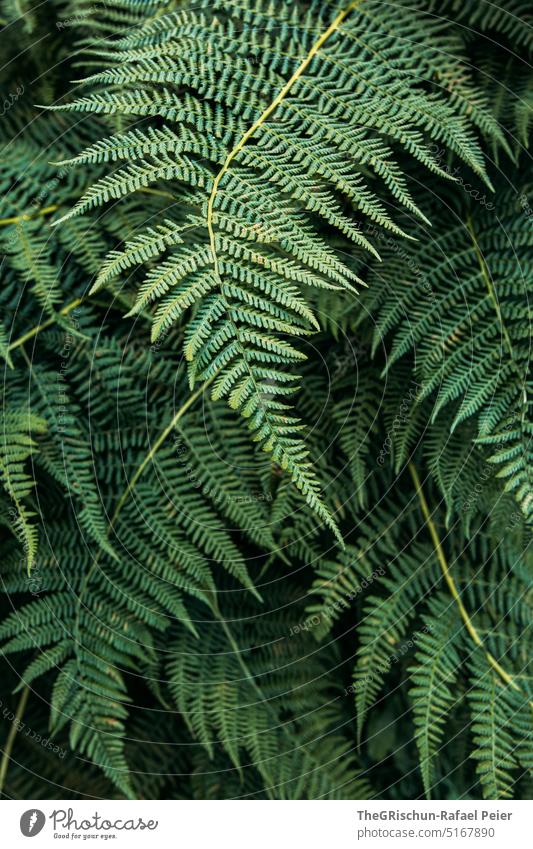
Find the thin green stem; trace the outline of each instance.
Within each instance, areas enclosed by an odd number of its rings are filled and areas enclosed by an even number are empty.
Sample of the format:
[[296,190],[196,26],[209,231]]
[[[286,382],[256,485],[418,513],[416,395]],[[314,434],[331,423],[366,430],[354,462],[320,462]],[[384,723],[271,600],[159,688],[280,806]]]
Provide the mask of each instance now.
[[[43,330],[54,324],[56,320],[55,317],[51,317],[41,324],[34,327],[14,342],[9,345],[8,350],[9,352],[21,346],[30,339],[34,337]],[[65,316],[82,304],[84,300],[83,298],[77,298],[59,311],[59,315]]]
[[22,690],[14,719],[4,748],[0,765],[0,795],[3,791],[4,786],[12,751],[16,737],[18,727],[25,710],[29,695],[30,689],[27,684]]
[[450,571],[444,551],[423,490],[417,470],[413,463],[409,463],[409,470],[415,486],[424,518],[431,537],[442,573],[452,596],[457,606],[466,629],[475,645],[483,650],[488,662],[498,674],[504,682],[519,692],[523,692],[512,676],[504,669],[496,659],[485,647],[483,641],[462,601],[459,591]]
[[212,253],[216,273],[218,274],[218,261],[213,221],[214,204],[221,181],[229,169],[234,159],[245,146],[250,139],[268,119],[290,92],[294,85],[304,73],[314,57],[352,11],[364,1],[356,0],[338,14],[330,25],[313,44],[307,55],[287,82],[281,89],[274,99],[254,123],[244,134],[228,155],[214,181],[208,202],[207,219],[207,227],[209,234]]
[[25,214],[18,216],[2,219],[0,219],[0,226],[5,226],[13,224],[17,224],[34,219],[38,217],[50,214],[56,211],[59,207],[56,204],[42,209],[35,213],[31,214]]
[[169,424],[161,433],[129,482],[128,486],[118,502],[109,527],[112,528],[118,517],[124,504],[135,487],[146,467],[153,459],[158,451],[172,431],[186,412],[204,392],[214,379],[214,375],[198,388],[187,400],[181,407],[175,415]]
[[[8,346],[9,352],[21,346],[30,339],[34,337],[44,330],[53,325],[56,321],[55,315],[44,322],[35,326]],[[75,299],[60,310],[57,315],[65,316],[84,303],[91,303],[109,309],[114,308],[114,304],[108,305],[90,297],[86,296]],[[123,294],[111,292],[114,298],[129,310],[131,309],[131,304]],[[143,310],[138,313],[145,319],[151,322],[152,318],[146,311]]]
[[532,479],[528,453],[528,446],[529,440],[527,434],[528,405],[527,384],[527,373],[522,370],[517,360],[510,336],[504,321],[498,297],[489,269],[478,242],[471,214],[467,218],[467,226],[474,248],[482,277],[484,281],[491,301],[497,316],[503,338],[508,351],[511,364],[517,376],[519,386],[521,390],[521,400],[520,405],[521,409],[520,420],[522,440],[522,459],[530,484]]
[[467,226],[474,248],[482,276],[488,291],[489,296],[492,302],[497,315],[503,337],[507,346],[510,358],[515,368],[520,372],[516,364],[513,346],[509,334],[505,325],[496,291],[488,268],[477,239],[470,213],[467,218]]
[[[112,531],[126,502],[130,496],[149,463],[151,463],[160,448],[180,420],[195,402],[205,391],[213,380],[214,376],[202,384],[187,400],[179,409],[169,424],[162,432],[153,445],[128,483],[127,487],[117,503],[109,524],[108,533]],[[77,645],[79,639],[79,631],[82,600],[92,576],[98,565],[101,552],[98,551],[84,579],[78,596],[77,609],[74,631]]]

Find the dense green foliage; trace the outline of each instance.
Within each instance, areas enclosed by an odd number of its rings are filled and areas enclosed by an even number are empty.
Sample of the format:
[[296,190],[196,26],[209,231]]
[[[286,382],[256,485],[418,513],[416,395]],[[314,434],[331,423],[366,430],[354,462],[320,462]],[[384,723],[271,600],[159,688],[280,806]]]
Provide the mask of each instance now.
[[33,7],[24,0],[1,0],[2,106],[0,352],[3,369],[0,456],[1,585],[0,622],[2,794],[17,798],[531,798],[533,771],[533,564],[530,547],[533,512],[533,380],[531,366],[533,184],[529,180],[532,14],[526,1],[330,0],[51,0]]

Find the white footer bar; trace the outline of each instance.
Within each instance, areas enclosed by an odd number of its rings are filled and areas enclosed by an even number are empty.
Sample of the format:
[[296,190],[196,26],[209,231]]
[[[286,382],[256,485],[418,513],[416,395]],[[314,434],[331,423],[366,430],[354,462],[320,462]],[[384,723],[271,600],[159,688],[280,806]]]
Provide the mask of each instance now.
[[0,810],[2,847],[24,846],[43,847],[68,845],[131,847],[193,847],[223,849],[285,849],[296,846],[306,849],[345,849],[350,846],[365,849],[404,849],[423,849],[437,847],[462,847],[492,849],[528,849],[533,848],[533,802],[456,802],[276,801],[44,801],[2,801]]

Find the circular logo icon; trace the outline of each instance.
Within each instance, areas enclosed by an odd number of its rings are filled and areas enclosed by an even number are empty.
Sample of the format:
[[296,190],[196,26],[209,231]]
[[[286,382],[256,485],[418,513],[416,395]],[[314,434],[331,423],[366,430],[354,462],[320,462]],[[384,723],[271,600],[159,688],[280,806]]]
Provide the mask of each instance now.
[[23,835],[27,837],[33,837],[40,833],[44,826],[46,819],[45,815],[41,810],[35,809],[30,809],[23,813],[20,819],[20,829]]

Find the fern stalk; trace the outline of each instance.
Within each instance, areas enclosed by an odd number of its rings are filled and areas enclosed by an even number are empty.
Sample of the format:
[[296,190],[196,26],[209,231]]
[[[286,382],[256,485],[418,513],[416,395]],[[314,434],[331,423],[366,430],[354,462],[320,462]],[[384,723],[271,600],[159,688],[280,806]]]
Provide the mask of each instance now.
[[277,95],[256,121],[244,134],[228,155],[221,169],[215,178],[208,202],[207,224],[215,265],[215,272],[219,275],[213,223],[213,207],[220,183],[225,174],[236,156],[260,127],[267,121],[270,116],[290,92],[293,86],[306,70],[313,58],[345,19],[364,0],[357,0],[340,12],[331,24],[314,43],[306,57]]
[[51,205],[51,206],[44,208],[33,214],[25,214],[9,218],[0,219],[0,226],[6,226],[14,224],[17,224],[50,214],[54,212],[59,208],[58,205]]
[[[130,480],[126,489],[117,503],[109,524],[108,533],[113,529],[124,506],[146,468],[153,459],[171,432],[186,412],[203,393],[214,378],[203,383],[196,392],[192,393],[185,403],[181,406],[169,425],[163,430],[151,449],[145,457]],[[93,560],[92,564],[83,581],[78,598],[75,624],[76,644],[78,644],[81,607],[83,595],[86,591],[91,578],[98,564],[100,554],[100,550]]]
[[[44,330],[51,326],[55,323],[56,319],[53,316],[44,322],[34,327],[10,344],[8,350],[11,351],[21,346],[30,339],[34,337]],[[84,302],[84,298],[76,298],[59,311],[59,315],[66,316]]]
[[198,398],[202,396],[205,391],[214,380],[214,376],[207,380],[193,393],[189,397],[186,402],[182,405],[169,424],[162,432],[135,472],[128,485],[128,486],[118,502],[110,523],[110,529],[114,526],[123,507],[146,468],[153,459],[172,431],[177,425],[181,419]]
[[[417,470],[413,463],[409,463],[409,470],[414,483],[426,524],[432,539],[443,576],[458,607],[462,619],[466,629],[476,646],[483,650],[487,660],[503,681],[518,692],[523,691],[511,675],[504,669],[496,659],[486,648],[464,605],[454,580],[451,574],[443,548],[427,502]],[[530,703],[533,708],[533,702]]]
[[9,765],[12,750],[14,745],[19,724],[21,720],[25,710],[29,695],[30,689],[27,684],[23,689],[20,696],[14,720],[13,720],[5,746],[0,764],[0,795],[2,794]]

